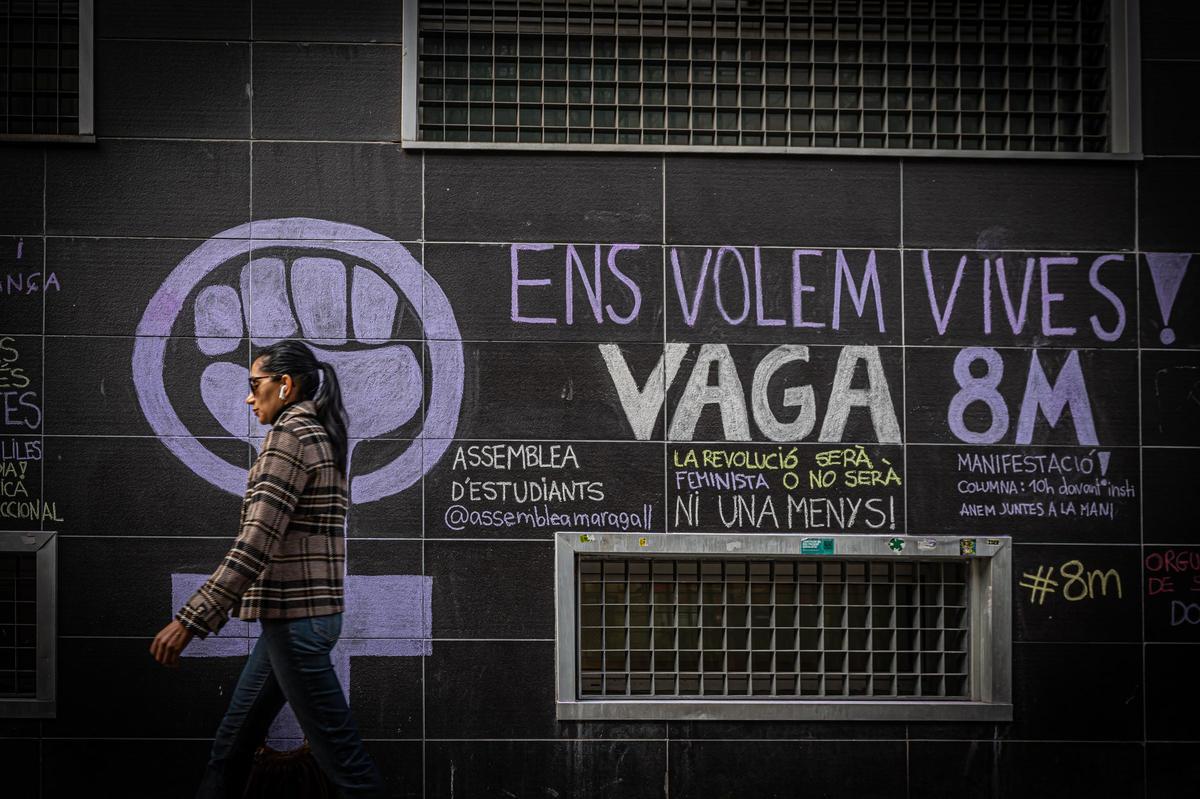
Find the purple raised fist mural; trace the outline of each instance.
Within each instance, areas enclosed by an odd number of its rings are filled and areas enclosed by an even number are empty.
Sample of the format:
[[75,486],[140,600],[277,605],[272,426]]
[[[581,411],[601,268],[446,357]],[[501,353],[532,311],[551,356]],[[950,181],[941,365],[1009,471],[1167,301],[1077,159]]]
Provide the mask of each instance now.
[[[194,336],[201,355],[208,360],[195,387],[208,411],[230,435],[257,444],[265,434],[244,403],[249,364],[230,359],[246,336],[256,347],[287,338],[307,339],[320,359],[332,363],[338,373],[350,421],[351,461],[356,442],[395,432],[419,415],[423,396],[427,398],[424,422],[414,444],[391,462],[351,480],[352,501],[367,502],[395,494],[417,481],[444,453],[456,428],[463,390],[463,357],[460,333],[445,294],[403,245],[358,226],[304,218],[258,221],[221,232],[193,251],[174,269],[150,301],[139,324],[132,362],[134,380],[141,409],[161,442],[195,473],[221,489],[240,495],[245,487],[246,469],[215,454],[182,422],[165,389],[164,360],[168,336]],[[416,309],[421,333],[407,338],[399,333],[406,308]]]

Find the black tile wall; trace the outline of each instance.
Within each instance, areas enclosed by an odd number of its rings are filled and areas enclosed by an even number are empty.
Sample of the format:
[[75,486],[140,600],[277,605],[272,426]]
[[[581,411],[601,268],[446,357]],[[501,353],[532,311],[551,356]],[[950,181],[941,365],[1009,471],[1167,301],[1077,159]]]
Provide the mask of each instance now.
[[631,243],[660,242],[662,234],[662,160],[646,157],[569,154],[545,161],[529,155],[431,154],[426,155],[426,238],[431,241],[494,242]]
[[96,49],[96,134],[102,136],[145,136],[204,139],[211,138],[248,138],[250,131],[250,49],[249,44],[226,42],[107,41]]
[[95,36],[102,38],[247,40],[251,29],[250,0],[219,0],[199,6],[172,4],[158,4],[148,5],[132,0],[110,0],[97,5]]
[[47,232],[53,235],[208,237],[249,221],[249,146],[244,143],[223,142],[153,141],[134,142],[105,140],[93,148],[48,150],[45,194]]
[[904,242],[907,246],[974,249],[999,253],[1006,250],[1063,248],[1131,250],[1135,243],[1134,168],[1121,164],[1005,162],[1001,163],[915,160],[904,163]]
[[262,139],[295,139],[345,141],[398,141],[400,137],[400,104],[401,52],[399,46],[354,44],[282,44],[260,43],[254,49],[253,136]]
[[896,162],[861,160],[794,159],[677,157],[667,158],[665,193],[667,203],[666,242],[672,244],[719,245],[791,245],[805,247],[893,247],[900,244],[900,168]]
[[[403,4],[222,0],[199,7],[114,1],[96,4],[96,145],[0,147],[0,493],[20,489],[47,509],[45,519],[11,519],[0,496],[0,529],[59,531],[58,704],[56,719],[0,719],[0,796],[191,796],[242,662],[238,657],[187,657],[178,671],[158,668],[147,647],[171,613],[171,574],[211,572],[231,540],[245,468],[255,456],[239,383],[253,347],[243,320],[251,303],[258,337],[264,299],[239,290],[242,267],[271,248],[248,239],[291,236],[290,254],[334,255],[356,269],[393,255],[413,273],[398,281],[394,340],[414,354],[413,415],[381,437],[354,441],[348,577],[409,580],[371,612],[429,602],[430,639],[410,641],[410,655],[353,657],[350,705],[394,796],[769,797],[1185,796],[1196,782],[1197,740],[1186,688],[1196,671],[1193,488],[1200,422],[1194,401],[1200,334],[1196,311],[1197,64],[1190,2],[1141,4],[1143,161],[1093,161],[404,150],[400,146]],[[855,494],[893,502],[883,528],[861,513],[843,529],[897,534],[1012,535],[1014,721],[994,724],[682,721],[561,722],[555,719],[554,531],[563,525],[537,515],[587,509],[659,530],[727,531],[708,493],[693,521],[677,505],[689,495],[686,453],[775,452],[759,419],[795,420],[806,402],[811,387],[814,428],[795,443],[801,479],[817,457],[856,442],[900,482]],[[821,435],[839,357],[879,358],[901,441],[880,443],[869,411],[853,406],[839,441]],[[463,391],[457,421],[422,439],[426,412],[436,407],[432,352],[455,352],[449,327],[423,341],[444,293],[463,341]],[[146,420],[133,378],[140,323],[163,338],[162,390],[183,425],[161,440]],[[1077,361],[1086,389],[1056,416],[1050,400],[1021,422],[1034,356],[1049,384]],[[214,286],[232,287],[243,314],[217,340],[198,337],[196,296]],[[484,466],[482,452],[530,446],[574,453],[578,465]],[[496,493],[544,483],[583,484],[587,502],[527,501]],[[839,531],[829,515],[780,515],[762,532]],[[1004,366],[995,393],[953,399],[979,383],[986,358]],[[694,427],[673,424],[688,382],[703,404]],[[1004,432],[987,443],[966,443],[990,425],[999,401],[1008,417]],[[723,380],[745,404],[745,441],[726,404]],[[199,476],[198,456],[227,471],[221,486]],[[724,373],[698,361],[704,344],[733,366]],[[1073,504],[1093,515],[1046,518],[1046,508]],[[790,358],[756,390],[758,364]],[[776,472],[754,500],[785,495]],[[371,477],[398,460],[408,464],[385,485]],[[320,351],[338,359],[353,345],[323,339]],[[974,348],[970,375],[953,373],[962,349]],[[847,391],[865,390],[868,370],[858,362]],[[1056,581],[1043,595],[1029,587],[1039,572]],[[359,414],[390,407],[360,396]],[[1096,440],[1079,417],[1087,400]],[[1045,465],[1073,463],[1064,479]]]

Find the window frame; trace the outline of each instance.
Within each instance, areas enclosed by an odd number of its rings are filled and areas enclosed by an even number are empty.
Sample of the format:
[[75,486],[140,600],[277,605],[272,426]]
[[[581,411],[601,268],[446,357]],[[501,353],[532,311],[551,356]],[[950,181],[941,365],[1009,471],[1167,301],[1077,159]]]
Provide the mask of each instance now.
[[[573,531],[555,534],[556,717],[560,720],[661,720],[916,721],[999,722],[1012,721],[1011,668],[1012,620],[1011,537],[955,536],[906,536],[859,535],[658,533],[652,534]],[[923,561],[968,561],[970,597],[970,700],[912,699],[748,698],[744,699],[580,698],[578,687],[578,618],[576,565],[580,554],[600,554],[677,557],[697,556],[761,558],[802,556],[801,542],[816,538],[833,540],[833,555],[802,555],[829,560],[870,558]],[[962,555],[959,548],[964,537],[975,540],[975,555]],[[899,554],[888,545],[893,538],[899,538],[908,554]]]
[[399,143],[403,149],[422,150],[659,153],[740,155],[843,156],[1042,160],[1121,161],[1142,160],[1140,48],[1140,0],[1108,0],[1112,31],[1109,52],[1109,72],[1111,84],[1110,137],[1112,150],[1101,153],[1077,152],[997,150],[968,150],[737,145],[628,144],[428,141],[419,138],[418,120],[419,72],[419,0],[403,0],[401,114],[401,137]]
[[36,552],[37,599],[36,612],[37,637],[36,646],[36,691],[34,697],[0,697],[0,718],[53,718],[56,712],[57,604],[57,536],[55,532],[37,531],[0,531],[0,552]]
[[95,144],[94,102],[94,0],[79,0],[79,60],[78,75],[79,111],[78,115],[79,129],[77,134],[0,133],[0,143],[42,143]]

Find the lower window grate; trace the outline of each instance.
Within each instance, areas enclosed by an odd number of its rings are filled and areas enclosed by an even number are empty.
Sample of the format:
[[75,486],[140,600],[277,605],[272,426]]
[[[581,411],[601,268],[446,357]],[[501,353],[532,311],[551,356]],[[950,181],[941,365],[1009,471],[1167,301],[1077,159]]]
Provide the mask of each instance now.
[[37,552],[32,552],[0,553],[0,698],[31,698],[36,695],[37,679],[36,661],[37,649],[36,608],[37,584]]
[[968,575],[964,561],[938,560],[773,558],[769,560],[602,556],[580,555],[577,566],[578,684],[581,698],[859,697],[957,701],[970,697]]

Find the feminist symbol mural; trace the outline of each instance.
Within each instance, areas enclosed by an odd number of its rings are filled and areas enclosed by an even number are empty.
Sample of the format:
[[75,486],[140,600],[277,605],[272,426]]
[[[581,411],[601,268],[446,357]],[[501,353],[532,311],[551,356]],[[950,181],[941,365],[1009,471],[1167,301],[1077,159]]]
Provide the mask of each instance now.
[[[417,575],[349,575],[346,580],[346,606],[342,635],[331,654],[334,669],[349,703],[352,673],[351,658],[422,656],[431,654],[432,619],[431,612],[432,577]],[[241,657],[248,655],[258,636],[259,626],[231,618],[219,635],[193,640],[181,655],[186,658]],[[268,742],[277,749],[297,745],[303,734],[290,706],[286,706],[270,727]],[[172,610],[179,607],[205,582],[207,574],[172,574]]]
[[[243,404],[249,365],[231,360],[246,336],[256,347],[293,336],[308,339],[319,359],[332,363],[339,375],[350,423],[351,462],[355,443],[396,431],[415,417],[426,394],[425,374],[430,382],[423,426],[414,443],[391,462],[351,479],[352,500],[360,503],[384,498],[414,484],[444,453],[456,428],[463,390],[462,339],[446,295],[403,245],[358,226],[304,218],[290,218],[251,223],[218,233],[187,256],[165,280],[148,305],[137,328],[132,367],[141,410],[164,445],[197,475],[223,490],[240,495],[245,487],[246,469],[215,454],[182,422],[165,389],[167,336],[194,336],[201,355],[209,360],[196,386],[209,412],[231,436],[257,443],[265,433]],[[395,340],[402,312],[402,296],[418,312],[427,364],[412,343]],[[224,281],[211,277],[220,270]]]

